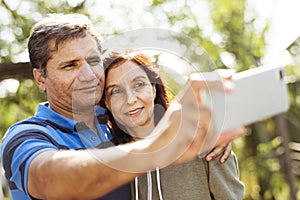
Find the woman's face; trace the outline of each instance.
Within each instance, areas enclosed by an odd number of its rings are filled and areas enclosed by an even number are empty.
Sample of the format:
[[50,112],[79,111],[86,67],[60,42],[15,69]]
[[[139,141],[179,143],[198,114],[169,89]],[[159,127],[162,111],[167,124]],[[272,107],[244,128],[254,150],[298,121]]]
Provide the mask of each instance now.
[[116,121],[126,127],[127,131],[131,134],[135,134],[134,130],[138,128],[145,127],[150,128],[154,127],[154,117],[153,113],[154,109],[155,90],[155,86],[151,84],[149,80],[145,71],[135,63],[130,61],[126,61],[126,62],[116,67],[111,68],[107,75],[106,80],[106,84],[105,88],[106,94],[105,98],[107,107],[112,113]]

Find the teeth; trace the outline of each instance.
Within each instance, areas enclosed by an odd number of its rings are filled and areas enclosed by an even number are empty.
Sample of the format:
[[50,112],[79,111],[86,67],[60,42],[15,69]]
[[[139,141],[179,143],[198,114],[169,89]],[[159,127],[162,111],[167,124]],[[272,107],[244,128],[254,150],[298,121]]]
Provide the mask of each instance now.
[[138,113],[140,109],[137,109],[133,111],[129,111],[129,114],[132,115]]

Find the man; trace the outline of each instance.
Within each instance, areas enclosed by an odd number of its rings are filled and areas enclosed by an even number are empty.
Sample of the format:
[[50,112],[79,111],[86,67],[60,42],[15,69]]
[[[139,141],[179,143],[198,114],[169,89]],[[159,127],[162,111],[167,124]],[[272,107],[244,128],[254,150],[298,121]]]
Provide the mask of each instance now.
[[[208,129],[210,121],[210,112],[201,106],[201,100],[193,94],[198,94],[200,89],[207,87],[203,81],[191,80],[190,84],[178,102],[170,106],[164,117],[153,132],[152,137],[140,141],[118,146],[114,146],[111,141],[113,135],[106,123],[103,109],[94,105],[101,99],[104,85],[104,76],[101,58],[101,49],[99,37],[87,18],[81,15],[57,15],[53,14],[42,20],[33,27],[28,44],[30,59],[33,69],[33,74],[39,88],[46,93],[48,102],[39,104],[36,114],[28,119],[14,124],[3,139],[1,149],[6,177],[8,180],[13,199],[23,200],[32,199],[129,199],[130,195],[128,183],[140,174],[157,167],[164,167],[174,163],[184,162],[193,159],[200,153],[213,147],[217,137]],[[234,137],[241,135],[241,130],[222,135],[218,143],[226,143]],[[209,145],[204,144],[204,140],[213,141]]]

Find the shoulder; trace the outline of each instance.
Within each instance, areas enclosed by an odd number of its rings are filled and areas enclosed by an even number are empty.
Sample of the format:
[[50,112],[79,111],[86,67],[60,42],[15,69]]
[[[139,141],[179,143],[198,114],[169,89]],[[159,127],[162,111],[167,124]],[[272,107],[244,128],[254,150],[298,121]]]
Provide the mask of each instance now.
[[16,123],[9,128],[2,140],[2,144],[1,148],[3,152],[7,147],[11,148],[13,147],[15,148],[25,142],[28,143],[33,143],[31,142],[37,143],[39,140],[39,143],[47,143],[52,146],[54,147],[55,146],[59,148],[64,148],[56,141],[58,140],[56,136],[59,129],[50,125],[50,124],[44,121],[35,121],[29,118],[29,119],[24,120]]

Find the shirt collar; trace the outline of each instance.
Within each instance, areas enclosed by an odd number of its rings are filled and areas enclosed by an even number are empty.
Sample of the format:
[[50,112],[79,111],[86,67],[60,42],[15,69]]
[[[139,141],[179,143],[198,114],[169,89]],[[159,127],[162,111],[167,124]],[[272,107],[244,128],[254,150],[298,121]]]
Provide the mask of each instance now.
[[[38,108],[35,116],[42,118],[46,120],[49,120],[56,124],[58,124],[64,128],[69,130],[74,131],[75,130],[75,126],[78,122],[76,121],[63,116],[60,114],[51,109],[48,102],[43,102],[45,103],[40,103],[38,106]],[[97,116],[99,119],[99,116],[104,116],[105,112],[106,114],[106,109],[102,107],[96,105],[94,110],[95,116]]]

